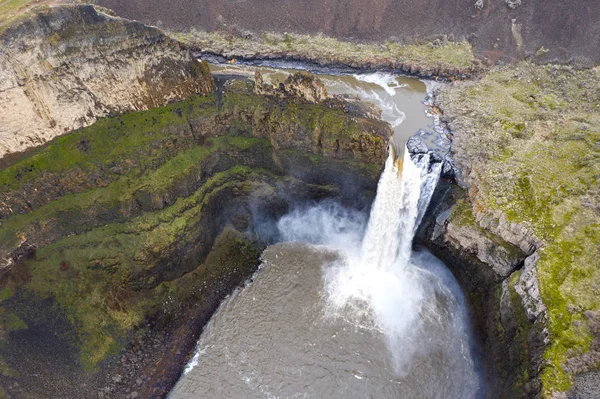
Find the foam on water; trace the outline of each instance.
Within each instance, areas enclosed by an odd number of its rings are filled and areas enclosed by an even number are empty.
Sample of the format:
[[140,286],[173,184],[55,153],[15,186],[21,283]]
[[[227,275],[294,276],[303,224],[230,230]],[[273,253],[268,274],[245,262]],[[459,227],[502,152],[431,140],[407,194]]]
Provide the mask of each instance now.
[[[315,289],[312,299],[299,307],[313,314],[306,306],[323,306],[323,314],[315,314],[303,329],[325,328],[328,321],[335,325],[348,325],[367,336],[381,336],[383,351],[388,353],[395,376],[390,383],[401,384],[395,377],[411,379],[421,374],[432,382],[409,388],[417,392],[422,388],[423,397],[446,397],[444,391],[436,392],[438,379],[448,378],[448,374],[437,374],[436,364],[457,376],[450,397],[473,397],[480,384],[469,348],[470,336],[464,300],[456,281],[442,263],[429,253],[412,251],[412,241],[429,203],[440,175],[441,163],[430,164],[430,155],[424,154],[412,159],[406,150],[403,158],[397,157],[390,145],[389,155],[378,185],[377,194],[368,218],[361,212],[347,209],[333,202],[314,204],[293,210],[278,221],[278,228],[282,241],[296,241],[334,250],[337,256],[322,266],[322,286],[315,282],[307,285]],[[353,75],[358,81],[380,86],[386,92],[347,80],[323,79],[326,85],[375,103],[381,108],[383,118],[396,128],[406,117],[393,100],[399,85],[394,75],[382,73]],[[217,350],[209,345],[230,329],[214,333],[212,319],[198,345],[198,350],[186,369],[186,373],[204,359],[206,348],[213,353],[212,361],[222,358],[222,348]],[[269,316],[284,303],[282,299],[296,291],[299,283],[287,272],[280,276],[262,275],[274,279],[269,284],[283,284],[283,289],[273,301],[277,305],[264,314]],[[262,397],[275,397],[264,389],[266,375],[247,374],[246,361],[228,364],[227,369],[245,370],[244,385],[260,392]],[[328,335],[323,343],[317,334],[306,333],[311,345],[324,345],[338,339],[337,334],[347,334],[344,329]],[[350,370],[351,379],[370,381],[369,375]],[[228,309],[237,307],[234,300],[221,306],[218,314],[227,315]],[[325,358],[333,361],[335,365],[330,371],[340,372],[333,348]],[[283,337],[269,334],[268,347],[276,345]],[[288,342],[282,340],[281,350],[292,347],[300,337]],[[281,388],[292,382],[289,377],[284,383],[274,379],[272,383]],[[278,328],[261,322],[256,324],[272,332]],[[310,385],[298,391],[299,398],[311,390]],[[286,362],[279,358],[277,370],[286,369]],[[315,350],[302,347],[301,353],[310,354]],[[243,323],[245,330],[253,323],[251,318]],[[196,372],[196,379],[211,369]],[[286,258],[290,265],[299,255]],[[290,373],[295,376],[299,368],[292,367]],[[286,356],[295,356],[301,352],[292,352]],[[253,312],[263,312],[263,305]],[[319,374],[321,369],[317,367],[313,372]],[[340,357],[345,353],[340,346]]]
[[368,83],[372,83],[384,88],[389,95],[394,96],[396,93],[396,89],[402,86],[398,84],[397,77],[394,75],[389,73],[379,72],[364,74],[355,74],[353,75],[357,80]]
[[339,80],[323,79],[328,88],[333,87],[341,87],[343,92],[356,95],[362,100],[376,104],[382,110],[382,118],[388,122],[394,128],[398,127],[406,118],[406,114],[399,109],[394,99],[397,93],[396,89],[406,86],[398,83],[396,75],[378,72],[370,74],[356,74],[352,75],[357,81],[371,84],[377,87],[384,89],[386,93],[380,93],[372,88],[368,87],[367,88],[352,84],[349,82]]
[[[429,169],[429,155],[422,156],[415,164],[407,153],[402,165],[391,149],[378,185],[377,196],[371,210],[369,221],[359,251],[352,250],[356,244],[349,242],[346,250],[341,252],[341,258],[325,275],[330,315],[353,319],[356,326],[376,328],[387,336],[396,369],[401,374],[409,365],[411,356],[415,349],[411,338],[419,329],[419,321],[422,317],[429,292],[424,288],[422,272],[411,264],[412,242],[417,222],[427,205],[437,179],[439,168]],[[423,200],[422,192],[426,194]]]

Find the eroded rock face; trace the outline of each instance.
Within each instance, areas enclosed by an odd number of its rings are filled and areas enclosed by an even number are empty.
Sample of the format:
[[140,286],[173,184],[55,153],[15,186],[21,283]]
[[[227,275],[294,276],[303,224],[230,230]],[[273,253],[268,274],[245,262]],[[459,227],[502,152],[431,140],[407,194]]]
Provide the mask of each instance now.
[[0,158],[7,153],[22,151],[30,147],[42,144],[59,135],[86,126],[107,115],[147,109],[164,105],[171,101],[183,99],[194,93],[209,93],[215,88],[207,67],[201,64],[176,42],[168,38],[158,30],[139,23],[109,16],[98,11],[91,6],[63,6],[36,12],[32,17],[11,26],[0,33]]
[[539,258],[539,254],[535,253],[526,259],[518,283],[513,286],[516,292],[521,298],[522,304],[528,320],[533,322],[534,321],[541,317],[545,317],[547,309],[543,302],[540,294],[539,283],[535,266]]
[[[512,68],[494,70],[477,82],[455,84],[440,92],[437,98],[447,123],[453,134],[452,152],[459,174],[458,183],[466,189],[475,220],[481,228],[519,247],[529,257],[518,280],[512,282],[517,300],[524,309],[523,321],[537,329],[540,322],[546,326],[537,331],[535,342],[546,346],[544,357],[552,360],[541,365],[542,396],[564,395],[575,380],[575,375],[600,362],[589,342],[599,339],[586,315],[586,311],[595,311],[600,303],[596,288],[598,284],[597,265],[600,252],[598,245],[600,215],[595,205],[598,192],[597,162],[581,163],[577,160],[598,158],[598,146],[589,145],[600,123],[596,106],[598,97],[598,69],[580,70],[569,67],[524,65]],[[583,368],[572,366],[580,361],[587,366]],[[529,370],[528,377],[532,378],[535,370]],[[521,9],[527,7],[530,2],[524,2]],[[546,306],[548,317],[542,317]],[[548,105],[554,98],[560,101]]]
[[536,252],[528,256],[528,246],[521,248],[506,241],[499,235],[484,227],[478,222],[464,191],[454,183],[443,178],[433,197],[432,202],[416,238],[418,242],[425,245],[446,263],[469,295],[474,307],[475,324],[481,335],[485,356],[484,364],[491,377],[489,390],[499,397],[536,397],[542,389],[539,376],[543,361],[543,353],[549,342],[546,308],[540,295],[536,266],[539,256]]
[[278,87],[274,87],[268,84],[265,84],[259,71],[255,72],[255,93],[263,95],[275,95],[281,97],[292,96],[300,100],[312,103],[320,103],[330,98],[322,81],[316,78],[309,72],[303,71],[297,72],[290,76],[282,83]]
[[458,250],[467,251],[474,255],[482,262],[492,268],[495,274],[504,278],[517,268],[522,261],[523,257],[522,253],[512,246],[502,242],[491,234],[487,233],[476,224],[462,223],[453,218],[444,221],[439,218],[436,221],[436,227],[443,231],[442,235],[442,239],[449,245],[455,246]]

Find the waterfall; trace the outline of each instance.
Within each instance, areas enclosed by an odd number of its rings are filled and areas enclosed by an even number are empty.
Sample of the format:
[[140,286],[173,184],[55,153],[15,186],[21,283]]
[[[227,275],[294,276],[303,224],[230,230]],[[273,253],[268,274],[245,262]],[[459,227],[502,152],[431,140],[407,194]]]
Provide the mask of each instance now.
[[423,280],[422,270],[411,263],[412,243],[415,232],[425,212],[439,178],[440,165],[430,165],[429,154],[421,155],[413,161],[405,148],[404,160],[397,159],[390,145],[389,155],[378,185],[377,194],[372,207],[367,227],[359,251],[349,248],[341,253],[341,260],[327,272],[325,277],[331,314],[351,320],[356,326],[377,329],[387,337],[399,373],[410,364],[410,358],[416,349],[414,344],[423,315],[423,307],[430,299],[430,292]]
[[424,154],[415,165],[406,150],[404,163],[396,159],[391,146],[388,158],[378,185],[377,196],[372,208],[367,229],[362,243],[362,264],[370,268],[389,269],[399,261],[401,265],[405,265],[409,262],[414,233],[425,212],[439,178],[440,164],[435,164],[429,172],[429,154]]

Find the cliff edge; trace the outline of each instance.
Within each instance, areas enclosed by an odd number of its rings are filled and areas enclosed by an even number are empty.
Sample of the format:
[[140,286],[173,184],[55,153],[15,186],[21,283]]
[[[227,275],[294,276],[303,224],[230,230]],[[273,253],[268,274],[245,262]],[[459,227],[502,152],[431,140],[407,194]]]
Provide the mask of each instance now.
[[206,94],[214,90],[214,85],[207,67],[196,60],[175,41],[170,39],[158,30],[139,23],[107,15],[89,5],[56,7],[33,10],[28,18],[18,20],[0,32],[0,157],[45,143],[54,137],[91,124],[101,117],[119,113],[144,110],[186,98],[195,93]]

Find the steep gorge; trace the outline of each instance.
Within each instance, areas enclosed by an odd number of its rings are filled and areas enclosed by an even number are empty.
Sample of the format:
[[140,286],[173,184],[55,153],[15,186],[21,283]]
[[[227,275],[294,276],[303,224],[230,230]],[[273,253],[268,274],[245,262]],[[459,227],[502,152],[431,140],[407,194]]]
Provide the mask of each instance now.
[[[298,96],[282,93],[275,97],[255,94],[252,82],[234,81],[224,84],[222,95],[198,96],[154,110],[105,119],[89,127],[59,138],[2,170],[3,219],[1,224],[3,271],[4,344],[1,351],[4,363],[3,385],[13,396],[44,397],[22,367],[29,366],[18,359],[37,358],[45,361],[44,377],[58,389],[52,394],[64,397],[80,397],[98,389],[110,397],[134,386],[137,379],[142,378],[145,396],[163,395],[177,377],[203,323],[231,287],[243,281],[257,264],[263,237],[253,230],[255,218],[276,218],[295,202],[334,197],[358,207],[370,204],[391,130],[374,116],[356,108],[349,114],[341,108],[345,102],[331,98],[332,103],[311,103]],[[54,357],[51,352],[28,353],[26,349],[47,335],[70,330],[62,345],[74,358]],[[62,367],[75,369],[70,377],[79,383],[65,388]],[[40,316],[31,310],[42,301],[53,307]],[[245,234],[227,228],[225,236],[213,246],[216,237],[229,224]],[[41,166],[60,159],[50,170]],[[306,75],[301,81],[310,86],[312,80]],[[16,342],[29,343],[19,350]],[[42,337],[29,336],[33,330]],[[10,389],[18,381],[20,388]],[[8,320],[19,320],[18,326]]]
[[[223,297],[254,270],[267,237],[255,230],[256,220],[283,214],[294,201],[334,198],[358,208],[370,204],[391,133],[374,108],[354,100],[328,96],[310,74],[295,75],[278,88],[247,81],[218,82],[217,92],[206,65],[193,59],[186,49],[154,28],[103,14],[90,6],[45,9],[1,32],[0,73],[10,83],[0,95],[1,154],[27,149],[69,132],[27,153],[4,156],[0,173],[0,216],[1,384],[8,395],[19,397],[64,397],[163,396],[176,380],[202,326]],[[585,388],[578,375],[596,376],[600,340],[597,261],[598,225],[598,69],[579,71],[566,67],[525,65],[495,70],[476,81],[458,83],[443,89],[436,99],[453,134],[452,162],[456,164],[458,186],[446,180],[439,187],[419,237],[421,243],[446,260],[470,297],[488,355],[493,392],[501,397],[546,396],[579,395]]]
[[[46,145],[4,157],[0,178],[0,255],[2,259],[0,337],[2,394],[11,397],[164,397],[177,378],[202,328],[223,297],[252,274],[264,244],[273,238],[266,232],[256,230],[258,218],[262,227],[295,202],[334,198],[356,207],[367,207],[373,196],[391,132],[374,107],[356,101],[327,95],[309,73],[292,76],[281,89],[244,80],[218,81],[218,92],[205,64],[192,59],[186,51],[154,29],[99,13],[89,6],[44,9],[1,33],[25,44],[32,27],[54,31],[56,41],[45,37],[19,56],[35,60],[41,48],[49,56],[62,51],[64,64],[37,78],[36,92],[48,94],[38,104],[58,98],[55,114],[59,119],[64,108],[87,103],[77,96],[57,96],[55,82],[77,82],[77,86],[59,89],[101,99],[90,112],[73,111],[82,117],[75,125],[61,125],[62,129],[91,125],[50,140]],[[58,132],[33,117],[30,126],[49,139]],[[1,113],[5,119],[14,118],[9,107]],[[6,93],[24,93],[18,84]],[[2,73],[12,73],[15,57]],[[87,44],[98,52],[86,53]],[[152,108],[131,114],[124,111]],[[30,148],[36,141],[19,144]],[[109,113],[124,113],[98,119]]]

